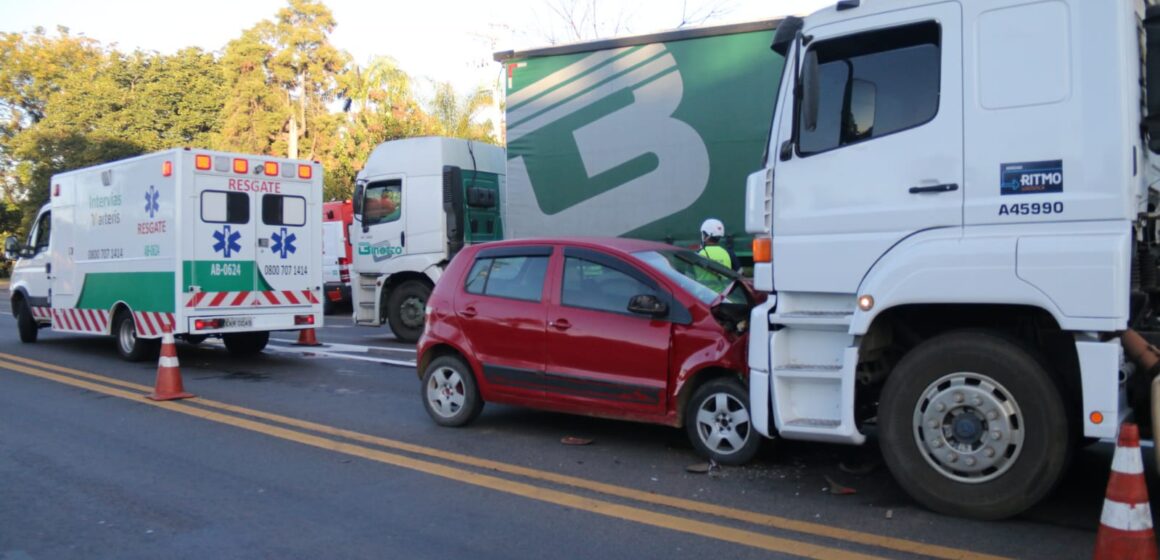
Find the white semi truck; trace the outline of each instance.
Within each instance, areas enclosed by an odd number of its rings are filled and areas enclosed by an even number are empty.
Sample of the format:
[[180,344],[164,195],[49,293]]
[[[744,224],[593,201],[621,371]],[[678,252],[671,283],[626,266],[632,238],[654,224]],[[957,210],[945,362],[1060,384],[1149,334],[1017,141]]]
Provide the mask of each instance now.
[[1156,332],[1160,291],[1157,268],[1160,86],[1160,38],[1141,1],[1037,0],[845,0],[803,19],[791,18],[780,26],[772,48],[787,55],[763,170],[749,176],[746,229],[755,234],[755,285],[772,296],[751,314],[750,387],[755,426],[764,434],[792,439],[861,444],[875,431],[886,463],[900,485],[922,504],[940,512],[990,519],[1014,515],[1037,503],[1057,485],[1076,447],[1093,438],[1111,438],[1133,410],[1145,428],[1148,415],[1147,387],[1157,371],[1142,342]]
[[381,144],[371,154],[356,181],[353,222],[350,228],[354,256],[351,271],[353,315],[356,324],[377,326],[387,323],[398,340],[415,342],[423,332],[427,299],[447,263],[465,243],[502,239],[503,232],[498,199],[505,173],[505,151],[497,146],[455,138],[423,137],[391,141]]
[[51,201],[41,209],[25,244],[14,237],[6,239],[6,255],[16,261],[10,285],[11,304],[22,342],[36,342],[39,328],[51,327],[54,331],[114,335],[119,353],[127,360],[142,360],[158,348],[165,324],[176,334],[194,343],[217,335],[234,354],[254,354],[266,346],[270,331],[314,328],[322,325],[321,228],[322,169],[318,163],[204,150],[174,149],[54,175],[50,184]]

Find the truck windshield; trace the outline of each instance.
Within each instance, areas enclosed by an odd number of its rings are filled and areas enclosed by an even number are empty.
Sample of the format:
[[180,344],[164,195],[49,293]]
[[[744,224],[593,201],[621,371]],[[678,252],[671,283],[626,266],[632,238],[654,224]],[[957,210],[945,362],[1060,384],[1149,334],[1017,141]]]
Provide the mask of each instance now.
[[[652,268],[660,272],[706,304],[710,304],[736,280],[741,278],[735,273],[691,251],[683,250],[659,251],[643,251],[632,253]],[[733,290],[725,298],[725,302],[747,304],[744,290]]]

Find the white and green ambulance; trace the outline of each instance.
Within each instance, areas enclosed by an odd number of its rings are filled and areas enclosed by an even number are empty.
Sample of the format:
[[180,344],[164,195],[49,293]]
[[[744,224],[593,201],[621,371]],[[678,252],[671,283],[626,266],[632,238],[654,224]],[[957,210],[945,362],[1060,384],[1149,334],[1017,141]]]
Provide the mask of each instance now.
[[264,349],[271,331],[316,328],[322,323],[321,230],[322,169],[318,163],[260,156],[191,149],[174,149],[55,175],[50,182],[50,201],[41,210],[24,245],[15,236],[6,239],[6,255],[16,259],[9,291],[22,342],[34,342],[41,327],[63,332],[114,335],[120,355],[129,361],[145,358],[156,349],[166,323],[180,337],[194,343],[219,335],[230,352],[249,355]]

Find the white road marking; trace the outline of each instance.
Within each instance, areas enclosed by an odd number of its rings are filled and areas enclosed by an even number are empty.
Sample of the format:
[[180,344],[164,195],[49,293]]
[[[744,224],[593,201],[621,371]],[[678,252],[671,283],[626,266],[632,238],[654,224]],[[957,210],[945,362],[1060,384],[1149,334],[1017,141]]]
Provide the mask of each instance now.
[[[358,345],[324,342],[326,349],[334,351],[357,352],[367,353],[371,351],[378,351],[395,352],[409,354],[415,354],[417,350],[413,347],[399,347]],[[271,337],[270,341],[275,341],[292,345],[297,342],[297,337],[292,339]]]

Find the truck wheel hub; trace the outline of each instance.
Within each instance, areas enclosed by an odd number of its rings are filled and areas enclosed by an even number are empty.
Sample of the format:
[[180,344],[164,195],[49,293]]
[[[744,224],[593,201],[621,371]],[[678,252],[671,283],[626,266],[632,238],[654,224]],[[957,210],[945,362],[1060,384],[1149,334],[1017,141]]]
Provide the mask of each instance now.
[[1011,393],[995,380],[986,375],[968,372],[961,372],[944,376],[928,386],[917,400],[913,417],[913,429],[915,440],[928,464],[945,477],[961,482],[972,483],[984,483],[1002,475],[1014,465],[1023,447],[1024,435],[1024,421],[1020,410]]

